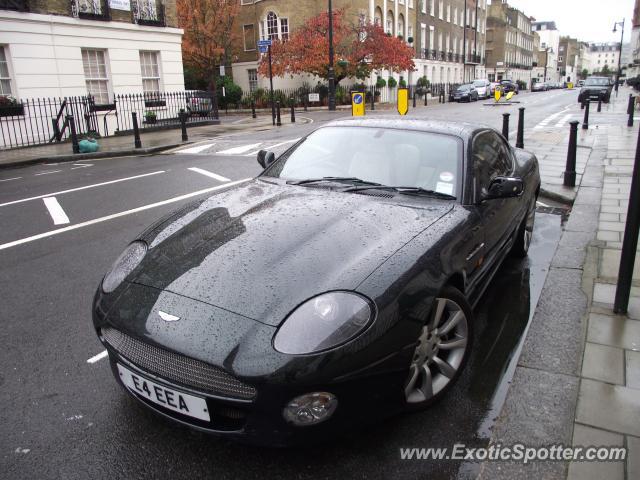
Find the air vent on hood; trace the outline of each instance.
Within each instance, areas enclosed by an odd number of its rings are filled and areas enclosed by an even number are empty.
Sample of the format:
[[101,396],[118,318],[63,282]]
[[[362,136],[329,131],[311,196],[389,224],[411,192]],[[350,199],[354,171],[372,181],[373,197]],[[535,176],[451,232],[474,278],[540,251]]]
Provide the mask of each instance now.
[[351,192],[361,195],[376,197],[387,198],[393,198],[394,196],[393,194],[385,192],[372,190],[362,190],[364,191],[359,191]]

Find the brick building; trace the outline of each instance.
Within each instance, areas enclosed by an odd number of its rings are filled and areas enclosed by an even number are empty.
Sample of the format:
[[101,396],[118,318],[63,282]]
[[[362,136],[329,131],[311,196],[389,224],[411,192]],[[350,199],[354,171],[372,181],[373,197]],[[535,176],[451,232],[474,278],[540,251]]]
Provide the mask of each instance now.
[[115,94],[184,90],[184,84],[181,49],[182,30],[177,27],[175,0],[0,0],[0,95],[20,98],[77,96],[90,94],[94,96],[96,104],[109,104]]
[[580,56],[581,50],[581,42],[577,39],[565,36],[560,37],[558,60],[558,67],[560,70],[560,82],[573,82],[575,83],[580,75],[581,68],[581,60]]
[[[484,75],[483,61],[484,55],[484,35],[486,11],[486,0],[333,0],[333,9],[346,9],[353,22],[365,21],[378,23],[391,35],[401,35],[415,50],[416,71],[393,75],[398,79],[401,75],[410,83],[414,83],[419,76],[425,75],[433,82],[461,82],[466,71],[466,79]],[[239,39],[234,49],[232,66],[234,81],[247,91],[267,86],[268,79],[257,76],[259,55],[256,44],[259,39],[286,40],[289,34],[308,19],[328,9],[326,0],[240,0],[241,5],[235,26]],[[275,88],[288,88],[298,86],[304,81],[314,85],[319,79],[304,75],[274,78]],[[386,80],[390,72],[379,72]],[[376,74],[369,80],[374,83]]]
[[532,19],[521,11],[508,5],[507,1],[499,2],[494,2],[489,6],[487,22],[487,37],[486,46],[487,58],[486,63],[489,80],[496,81],[507,79],[515,81],[523,81],[529,86],[532,80],[532,72],[534,60],[534,38],[532,28]]

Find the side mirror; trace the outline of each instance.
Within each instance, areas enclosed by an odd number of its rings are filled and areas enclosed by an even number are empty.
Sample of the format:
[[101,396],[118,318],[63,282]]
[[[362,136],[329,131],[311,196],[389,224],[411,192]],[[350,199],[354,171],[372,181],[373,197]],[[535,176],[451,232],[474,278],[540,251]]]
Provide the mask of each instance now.
[[257,155],[257,159],[258,163],[262,166],[263,169],[265,169],[269,166],[276,160],[275,155],[273,152],[269,152],[265,150],[260,150]]
[[515,177],[497,177],[491,181],[488,192],[484,199],[494,199],[518,197],[524,192],[524,183],[522,179]]

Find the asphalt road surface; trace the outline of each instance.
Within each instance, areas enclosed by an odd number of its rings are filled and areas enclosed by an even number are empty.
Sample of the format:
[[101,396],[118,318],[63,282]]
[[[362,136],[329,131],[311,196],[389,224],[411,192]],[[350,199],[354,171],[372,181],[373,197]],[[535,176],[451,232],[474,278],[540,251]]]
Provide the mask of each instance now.
[[[284,450],[249,447],[220,440],[167,423],[127,396],[115,382],[91,325],[91,300],[99,281],[121,250],[153,221],[194,198],[204,196],[235,181],[253,177],[261,170],[254,157],[260,147],[279,153],[321,123],[343,114],[313,113],[313,124],[285,126],[278,130],[227,135],[161,155],[28,167],[0,172],[0,284],[3,327],[0,331],[0,478],[14,479],[83,478],[259,478],[276,475],[280,478],[425,478],[472,477],[478,466],[450,461],[400,460],[400,447],[451,447],[454,443],[485,444],[489,430],[506,394],[514,358],[533,312],[561,231],[561,218],[541,205],[529,260],[506,262],[476,309],[476,343],[470,365],[458,384],[442,402],[425,412],[388,419],[363,431],[349,432],[326,445]],[[518,95],[527,112],[527,128],[548,128],[568,119],[576,104],[576,92],[557,91]],[[505,110],[517,117],[517,107],[488,107],[479,102],[469,105],[433,105],[418,114],[437,119],[465,119],[500,127]]]

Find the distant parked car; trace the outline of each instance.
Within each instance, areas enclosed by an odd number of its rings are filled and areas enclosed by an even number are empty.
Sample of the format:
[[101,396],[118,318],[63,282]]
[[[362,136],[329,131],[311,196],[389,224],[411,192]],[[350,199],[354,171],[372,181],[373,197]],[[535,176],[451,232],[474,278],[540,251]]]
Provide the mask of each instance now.
[[585,81],[583,80],[579,80],[578,82],[578,86],[581,87],[583,87],[585,83]]
[[478,93],[479,98],[489,98],[491,95],[491,84],[488,80],[484,79],[478,79],[473,81],[473,84]]
[[532,85],[532,92],[535,92],[546,91],[549,89],[548,85],[544,82],[537,82]]
[[607,77],[599,77],[593,76],[586,79],[584,85],[580,91],[577,101],[581,103],[586,100],[594,100],[596,101],[601,100],[608,104],[611,96],[612,89],[611,80]]
[[500,86],[500,83],[498,82],[491,82],[490,85],[490,92],[492,96],[495,94],[496,88]]
[[213,109],[213,97],[211,93],[204,91],[189,91],[186,96],[186,110],[191,115],[195,115],[206,116],[210,115]]
[[462,102],[464,101],[469,102],[476,101],[480,98],[478,92],[473,84],[465,84],[460,86],[450,94],[450,101],[458,102]]
[[510,80],[501,80],[500,84],[503,90],[503,93],[506,94],[513,91],[516,95],[517,94],[519,93],[519,89],[518,84]]

